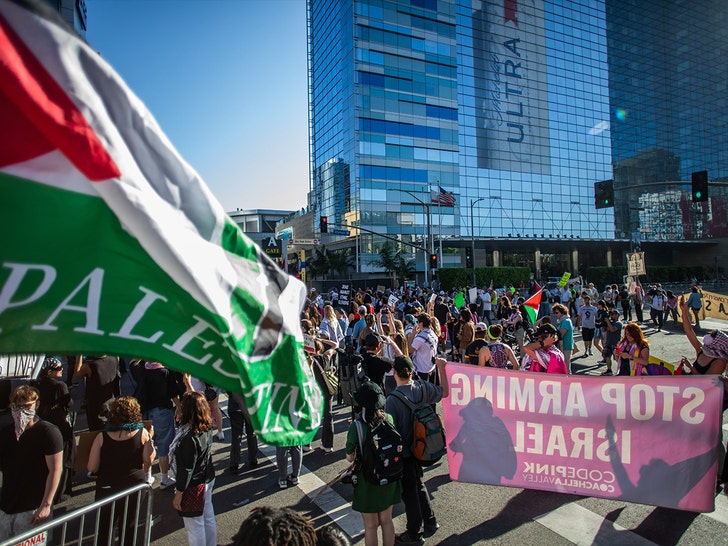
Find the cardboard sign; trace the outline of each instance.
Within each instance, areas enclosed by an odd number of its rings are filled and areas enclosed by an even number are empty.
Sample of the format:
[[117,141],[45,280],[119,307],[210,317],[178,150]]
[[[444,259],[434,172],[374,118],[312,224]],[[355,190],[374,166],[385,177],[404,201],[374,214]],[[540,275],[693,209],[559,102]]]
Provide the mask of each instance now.
[[315,337],[308,334],[303,334],[304,342],[304,351],[310,353],[316,353],[315,342]]

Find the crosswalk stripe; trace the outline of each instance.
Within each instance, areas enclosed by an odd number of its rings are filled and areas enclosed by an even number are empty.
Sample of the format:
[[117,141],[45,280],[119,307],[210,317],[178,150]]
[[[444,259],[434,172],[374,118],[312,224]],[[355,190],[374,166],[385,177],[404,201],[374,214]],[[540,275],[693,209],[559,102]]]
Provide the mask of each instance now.
[[656,544],[625,528],[575,503],[570,503],[535,518],[535,521],[570,541],[579,546],[603,545],[616,546],[657,546]]
[[[352,510],[350,503],[329,487],[314,503],[345,533],[353,540],[364,533],[363,521],[360,515]],[[302,466],[298,486],[311,500],[326,483],[304,466]],[[276,466],[275,447],[260,443],[259,450]]]

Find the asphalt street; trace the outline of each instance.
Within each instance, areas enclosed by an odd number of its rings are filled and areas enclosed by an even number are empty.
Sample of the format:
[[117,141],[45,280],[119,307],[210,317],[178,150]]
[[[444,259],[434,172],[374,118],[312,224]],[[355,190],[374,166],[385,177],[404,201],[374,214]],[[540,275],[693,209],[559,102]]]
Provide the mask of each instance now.
[[[448,545],[495,544],[535,544],[566,545],[572,544],[713,545],[728,544],[728,497],[722,493],[716,494],[716,511],[707,515],[624,502],[531,490],[454,482],[449,477],[447,462],[444,458],[440,463],[426,470],[425,479],[441,529],[425,543]],[[352,538],[352,544],[363,545],[363,527],[360,515],[351,510],[352,486],[338,483],[314,502],[312,498],[345,467],[344,446],[349,414],[349,407],[335,406],[334,411],[335,435],[334,452],[329,455],[318,449],[304,454],[302,475],[298,486],[279,490],[274,459],[274,448],[262,444],[259,468],[236,475],[227,474],[230,436],[229,423],[225,420],[226,441],[216,443],[214,457],[217,474],[214,497],[219,544],[228,544],[242,521],[253,507],[264,505],[291,507],[310,516],[317,526],[336,524]],[[186,536],[181,519],[172,508],[172,492],[158,489],[158,479],[154,487],[154,509],[153,544],[159,546],[186,544]],[[661,333],[649,326],[643,326],[653,354],[669,362],[677,362],[683,354],[691,358],[694,354],[679,325],[668,323]],[[78,475],[75,487],[75,495],[59,507],[60,512],[89,503],[93,497],[93,484],[87,477]],[[605,367],[597,363],[600,358],[596,355],[573,359],[574,372],[598,375]],[[405,530],[404,508],[401,502],[394,510],[396,532]],[[727,328],[725,323],[708,319],[703,322],[702,334],[713,328]]]

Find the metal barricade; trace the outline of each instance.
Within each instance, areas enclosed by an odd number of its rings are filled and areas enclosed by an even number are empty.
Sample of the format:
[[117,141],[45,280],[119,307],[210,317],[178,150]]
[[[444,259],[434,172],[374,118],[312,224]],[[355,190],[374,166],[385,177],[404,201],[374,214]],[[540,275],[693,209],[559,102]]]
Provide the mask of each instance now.
[[[152,487],[148,484],[142,483],[58,517],[49,519],[44,523],[10,539],[0,542],[0,546],[32,546],[44,544],[75,545],[112,546],[115,540],[114,526],[118,523],[119,544],[131,543],[136,546],[149,546],[151,539],[152,509]],[[99,542],[100,532],[108,537],[103,542]]]

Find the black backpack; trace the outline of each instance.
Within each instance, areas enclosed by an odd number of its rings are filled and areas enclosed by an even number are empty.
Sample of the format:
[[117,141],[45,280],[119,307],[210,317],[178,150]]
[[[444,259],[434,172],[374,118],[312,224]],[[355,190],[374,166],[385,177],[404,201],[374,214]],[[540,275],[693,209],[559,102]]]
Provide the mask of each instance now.
[[345,350],[337,349],[339,381],[343,402],[356,408],[359,407],[354,400],[353,396],[366,379],[366,376],[363,367],[363,357],[359,354],[353,351],[353,348],[347,347]]
[[371,428],[358,417],[355,421],[358,438],[361,468],[364,478],[369,482],[375,485],[386,485],[401,479],[404,467],[402,455],[404,446],[401,436],[392,423],[385,418]]

